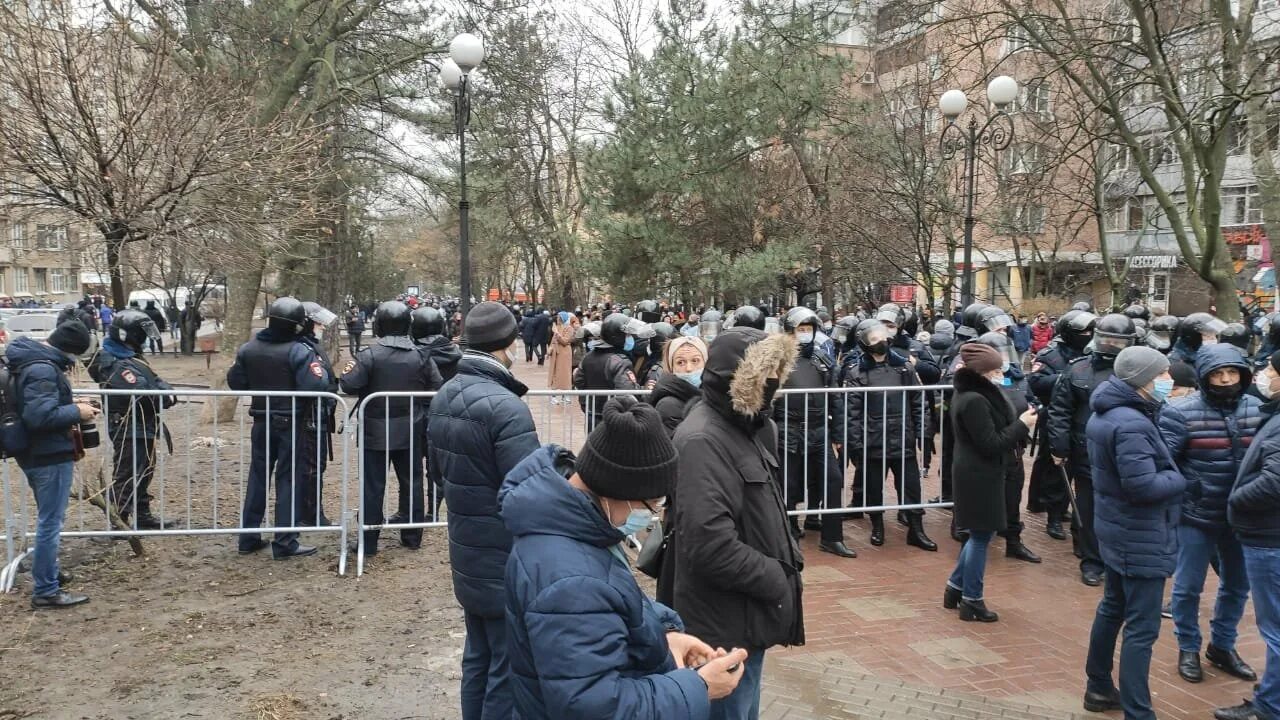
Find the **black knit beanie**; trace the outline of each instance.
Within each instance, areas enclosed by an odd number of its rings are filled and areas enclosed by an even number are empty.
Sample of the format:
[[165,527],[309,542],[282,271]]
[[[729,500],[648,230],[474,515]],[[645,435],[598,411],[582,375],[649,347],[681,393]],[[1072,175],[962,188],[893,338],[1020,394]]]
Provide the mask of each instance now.
[[610,399],[604,406],[601,420],[591,432],[577,460],[576,471],[588,488],[600,497],[621,500],[647,500],[666,496],[674,486],[677,469],[677,453],[666,432],[656,409],[629,396],[619,396]]
[[74,355],[82,355],[90,348],[91,340],[88,328],[78,320],[68,320],[57,326],[55,330],[48,336],[47,343],[56,349]]
[[515,341],[517,334],[517,324],[510,310],[498,302],[486,301],[474,306],[466,315],[463,322],[463,343],[469,349],[484,352],[490,352],[507,348]]

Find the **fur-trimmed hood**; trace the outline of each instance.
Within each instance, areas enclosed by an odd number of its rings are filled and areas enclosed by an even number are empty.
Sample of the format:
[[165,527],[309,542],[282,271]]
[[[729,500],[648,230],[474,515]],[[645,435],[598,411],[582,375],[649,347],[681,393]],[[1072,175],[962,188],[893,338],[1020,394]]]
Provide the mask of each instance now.
[[794,337],[786,334],[770,335],[752,328],[738,327],[722,333],[711,345],[703,375],[703,395],[707,402],[723,413],[731,412],[748,420],[767,413],[771,399],[767,381],[771,375],[777,374],[777,387],[785,383],[796,363],[798,347]]

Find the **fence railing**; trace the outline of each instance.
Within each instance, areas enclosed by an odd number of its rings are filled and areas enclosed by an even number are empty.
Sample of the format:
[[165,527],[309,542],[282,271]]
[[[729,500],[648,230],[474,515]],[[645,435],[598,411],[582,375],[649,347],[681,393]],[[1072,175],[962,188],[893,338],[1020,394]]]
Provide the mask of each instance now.
[[[362,399],[352,415],[347,398],[327,393],[247,392],[205,390],[136,391],[85,389],[75,395],[100,399],[107,412],[99,421],[101,444],[76,466],[77,478],[62,537],[146,538],[156,536],[232,535],[244,542],[266,534],[336,534],[339,575],[346,573],[349,534],[355,532],[356,572],[359,576],[382,531],[400,531],[402,542],[415,546],[426,529],[445,527],[443,484],[430,459],[425,421],[434,393],[377,392]],[[950,502],[926,500],[940,453],[935,439],[947,444],[949,429],[940,402],[950,385],[780,390],[774,405],[779,408],[779,481],[789,516],[798,517],[950,507]],[[593,390],[585,391],[534,390],[525,396],[542,444],[555,443],[577,452],[585,441],[596,410],[611,396],[630,395],[643,399],[648,391]],[[0,578],[0,592],[10,589],[35,532],[34,502],[16,465],[6,462],[0,474],[6,564]],[[269,419],[249,417],[245,405],[255,398]],[[897,502],[887,502],[883,489],[890,475]],[[163,527],[146,527],[152,517]]]

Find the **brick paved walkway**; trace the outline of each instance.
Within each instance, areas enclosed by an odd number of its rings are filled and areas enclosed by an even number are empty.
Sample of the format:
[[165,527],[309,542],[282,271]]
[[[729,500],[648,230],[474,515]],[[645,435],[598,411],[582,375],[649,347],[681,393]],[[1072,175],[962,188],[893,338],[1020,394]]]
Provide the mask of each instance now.
[[[989,718],[1064,719],[1107,716],[1086,714],[1081,707],[1089,629],[1101,590],[1082,585],[1069,541],[1057,542],[1044,535],[1043,516],[1025,516],[1027,544],[1045,559],[1039,566],[1005,559],[1003,540],[992,542],[986,578],[986,601],[1001,617],[995,624],[965,623],[941,607],[941,594],[960,547],[948,536],[949,513],[930,510],[925,525],[941,551],[931,554],[905,546],[905,529],[887,516],[887,544],[877,549],[868,543],[869,526],[866,520],[845,523],[846,541],[860,556],[848,561],[818,551],[816,532],[802,540],[807,566],[804,572],[806,646],[769,651],[761,716],[770,720],[847,719],[977,720]],[[1177,649],[1170,620],[1165,621],[1153,656],[1151,685],[1158,715],[1161,719],[1210,718],[1213,707],[1236,704],[1251,693],[1251,684],[1229,677],[1204,662],[1206,680],[1197,686],[1184,682],[1176,674]],[[577,448],[584,439],[580,413],[575,404],[551,406],[544,397],[529,400],[542,440]],[[1265,651],[1254,624],[1251,604],[1242,623],[1239,652],[1261,673]],[[514,371],[530,388],[546,388],[545,368],[517,361]],[[1202,603],[1201,627],[1206,634],[1217,580],[1211,572]],[[937,468],[925,482],[925,498],[937,495]]]

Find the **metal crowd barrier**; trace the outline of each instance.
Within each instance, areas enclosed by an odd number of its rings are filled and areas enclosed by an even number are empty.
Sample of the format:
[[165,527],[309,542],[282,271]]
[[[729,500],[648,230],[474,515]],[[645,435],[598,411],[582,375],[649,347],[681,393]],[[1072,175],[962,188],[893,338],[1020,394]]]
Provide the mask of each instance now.
[[[348,525],[353,513],[349,506],[348,446],[338,423],[347,417],[348,401],[332,393],[267,391],[249,392],[187,389],[142,391],[75,389],[76,398],[97,398],[108,411],[123,418],[116,443],[106,413],[97,420],[100,444],[76,464],[73,491],[61,537],[144,539],[153,536],[188,536],[290,533],[334,533],[340,539],[338,572],[345,575]],[[2,471],[6,564],[0,575],[0,592],[8,592],[35,535],[36,505],[16,464],[8,461]],[[249,417],[245,401],[262,397],[268,413],[284,408],[283,417],[261,422],[265,480],[259,489],[251,486],[253,418]],[[172,397],[177,403],[166,409],[161,402],[155,416],[156,437],[152,441],[132,442],[126,437],[146,433],[149,423],[139,405],[141,399]],[[145,508],[138,482],[152,463],[150,510],[164,529],[139,528],[139,510]],[[287,516],[277,523],[275,510],[282,488],[276,476],[283,466],[290,468],[293,482],[285,485]],[[244,526],[245,501],[251,492],[261,503],[261,527]],[[237,401],[234,413],[220,412],[217,400],[230,397]],[[337,521],[326,522],[325,503],[337,503]],[[208,448],[209,457],[196,462],[194,458],[200,448]],[[122,479],[119,489],[112,486],[116,475]],[[280,450],[287,437],[288,453]],[[328,464],[330,452],[337,467]],[[329,431],[338,434],[330,443]],[[122,527],[121,515],[130,518]]]

